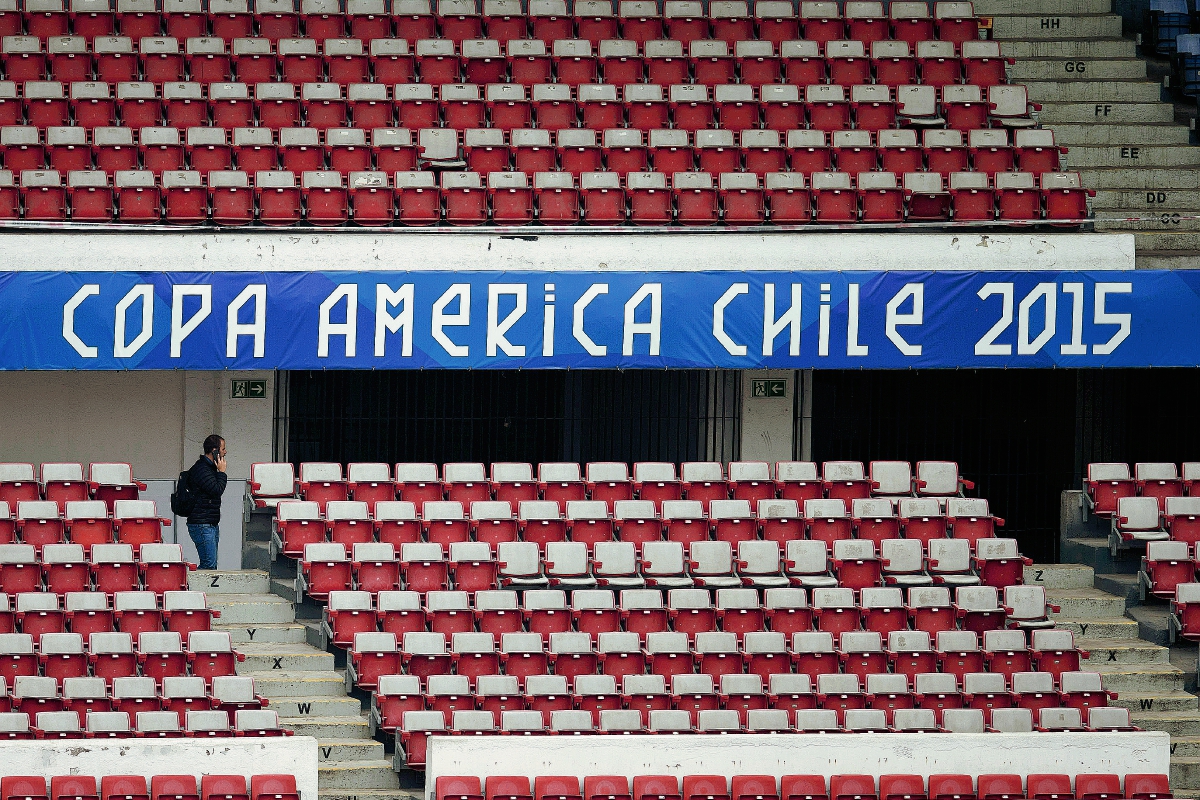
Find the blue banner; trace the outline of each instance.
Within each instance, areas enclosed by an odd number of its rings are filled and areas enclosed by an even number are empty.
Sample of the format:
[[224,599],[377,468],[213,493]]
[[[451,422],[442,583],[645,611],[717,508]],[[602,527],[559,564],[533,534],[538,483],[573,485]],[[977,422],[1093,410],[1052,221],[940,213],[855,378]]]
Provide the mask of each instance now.
[[364,272],[190,272],[0,272],[0,369],[115,369],[710,368],[951,368],[1200,366],[1200,271],[1086,272],[579,272]]

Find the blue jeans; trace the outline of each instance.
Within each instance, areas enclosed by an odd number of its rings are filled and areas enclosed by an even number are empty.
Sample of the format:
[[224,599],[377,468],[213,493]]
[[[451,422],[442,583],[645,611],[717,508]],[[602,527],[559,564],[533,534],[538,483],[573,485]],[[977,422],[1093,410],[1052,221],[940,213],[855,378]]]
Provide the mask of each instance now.
[[217,568],[217,557],[219,537],[219,531],[218,526],[209,524],[196,524],[188,523],[187,526],[189,534],[196,547],[199,558],[199,569],[209,570]]

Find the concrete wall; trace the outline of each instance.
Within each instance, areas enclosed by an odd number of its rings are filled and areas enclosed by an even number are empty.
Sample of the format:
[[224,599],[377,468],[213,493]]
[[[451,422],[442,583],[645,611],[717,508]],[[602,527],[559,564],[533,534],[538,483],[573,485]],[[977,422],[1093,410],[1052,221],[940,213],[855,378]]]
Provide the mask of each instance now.
[[286,737],[201,739],[115,740],[77,740],[61,742],[12,741],[4,743],[4,765],[0,772],[4,775],[40,775],[49,778],[62,775],[90,775],[98,778],[111,775],[141,775],[148,778],[157,775],[188,774],[220,774],[249,776],[267,774],[293,774],[302,800],[317,800],[318,757],[315,737]]
[[[169,496],[178,473],[190,466],[201,453],[203,438],[216,431],[227,438],[229,486],[223,499],[219,566],[224,569],[239,569],[241,549],[241,499],[252,463],[272,459],[274,372],[206,372],[162,371],[94,372],[73,371],[67,372],[0,372],[0,405],[6,421],[0,428],[0,461],[40,463],[51,461],[122,461],[132,463],[135,476],[149,484],[145,497],[157,501],[160,515],[169,516]],[[231,382],[235,377],[267,380],[267,397],[260,399],[231,399]],[[195,560],[195,551],[180,519],[167,535],[183,543],[187,557]]]
[[965,231],[953,234],[894,233],[870,234],[777,232],[768,234],[728,231],[675,234],[629,229],[617,233],[528,231],[516,236],[487,230],[422,233],[397,229],[390,233],[352,230],[304,234],[245,231],[218,234],[162,231],[106,234],[100,249],[92,232],[12,232],[0,238],[0,262],[9,270],[61,271],[66,264],[76,271],[170,270],[175,271],[326,271],[343,269],[430,270],[711,270],[1035,270],[1134,269],[1134,240],[1132,234],[982,234]]
[[184,458],[181,435],[185,372],[130,372],[12,372],[0,374],[0,406],[4,411],[4,424],[0,426],[0,460],[21,462],[76,461],[86,464],[95,461],[124,461],[132,463],[139,479],[174,479]]
[[434,737],[430,740],[426,784],[430,793],[439,775],[525,775],[584,775],[707,774],[824,774],[907,774],[1070,773],[1168,773],[1170,736],[1163,732],[1130,733],[942,734],[892,734],[664,735],[565,737]]
[[[795,370],[745,370],[742,375],[741,420],[741,441],[740,454],[741,460],[762,460],[771,464],[793,459],[793,437],[797,397],[796,374]],[[753,397],[753,381],[762,379],[780,379],[785,381],[785,396],[771,398]]]

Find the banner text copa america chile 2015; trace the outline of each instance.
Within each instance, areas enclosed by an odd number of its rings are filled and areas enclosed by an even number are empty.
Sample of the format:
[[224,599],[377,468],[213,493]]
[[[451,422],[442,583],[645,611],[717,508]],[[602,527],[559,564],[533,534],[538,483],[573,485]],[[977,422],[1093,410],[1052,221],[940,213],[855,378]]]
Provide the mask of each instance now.
[[240,272],[0,273],[0,369],[204,369],[611,368],[883,368],[1200,366],[1200,271],[1058,272],[519,272]]

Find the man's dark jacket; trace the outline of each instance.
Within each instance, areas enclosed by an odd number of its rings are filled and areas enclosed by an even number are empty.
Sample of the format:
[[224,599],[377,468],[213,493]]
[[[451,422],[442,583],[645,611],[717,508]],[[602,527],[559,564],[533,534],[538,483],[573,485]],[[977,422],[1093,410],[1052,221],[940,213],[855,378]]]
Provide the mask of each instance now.
[[187,517],[188,524],[206,524],[217,525],[220,521],[221,497],[227,486],[227,475],[217,470],[214,464],[209,458],[201,456],[189,471],[189,488],[195,499],[194,511]]

